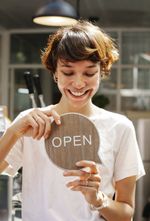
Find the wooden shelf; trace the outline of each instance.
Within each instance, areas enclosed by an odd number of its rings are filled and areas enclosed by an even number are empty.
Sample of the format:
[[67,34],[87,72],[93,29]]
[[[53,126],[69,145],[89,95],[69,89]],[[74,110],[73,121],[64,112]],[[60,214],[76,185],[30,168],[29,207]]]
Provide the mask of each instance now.
[[123,113],[125,114],[123,115],[125,115],[129,118],[133,120],[136,119],[140,119],[149,118],[150,120],[150,111],[127,111]]

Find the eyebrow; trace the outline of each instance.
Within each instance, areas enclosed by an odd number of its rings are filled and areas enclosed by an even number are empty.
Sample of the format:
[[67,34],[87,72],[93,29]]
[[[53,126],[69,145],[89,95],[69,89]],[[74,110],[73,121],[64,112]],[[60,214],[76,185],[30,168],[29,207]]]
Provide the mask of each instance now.
[[[61,67],[72,67],[72,65],[66,64],[60,64]],[[94,64],[86,66],[86,68],[91,68],[96,67],[96,64]]]

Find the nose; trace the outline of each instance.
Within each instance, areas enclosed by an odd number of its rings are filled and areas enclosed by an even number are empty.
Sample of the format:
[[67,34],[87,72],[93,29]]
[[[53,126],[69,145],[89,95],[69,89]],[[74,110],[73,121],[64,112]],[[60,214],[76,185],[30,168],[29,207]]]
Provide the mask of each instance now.
[[84,87],[85,87],[86,83],[83,77],[81,76],[76,76],[74,79],[73,83],[73,87],[78,88],[76,89],[80,89]]

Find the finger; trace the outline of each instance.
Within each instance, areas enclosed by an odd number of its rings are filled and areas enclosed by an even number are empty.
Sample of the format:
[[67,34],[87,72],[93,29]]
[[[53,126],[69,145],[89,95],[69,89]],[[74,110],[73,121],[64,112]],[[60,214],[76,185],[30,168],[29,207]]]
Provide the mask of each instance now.
[[44,114],[37,108],[34,109],[28,114],[21,119],[22,125],[21,131],[24,133],[28,134],[34,138],[34,139],[37,138],[35,139],[40,139],[44,132],[45,128],[45,124],[46,120],[48,122],[50,121],[48,117]]
[[40,139],[43,135],[45,139],[48,138],[49,134],[50,136],[51,127],[51,123],[49,117],[47,117],[44,113],[40,112],[38,113],[38,117],[42,118],[40,120],[39,118],[39,123],[41,123],[39,129],[39,137]]
[[89,181],[96,181],[101,182],[101,178],[99,174],[90,174],[90,176],[88,178]]
[[55,122],[56,122],[56,124],[60,125],[61,123],[60,115],[53,109],[52,109],[51,113],[53,117]]
[[53,117],[55,122],[56,122],[57,125],[60,125],[61,123],[60,115],[53,109],[49,107],[49,109],[43,109],[43,113],[47,115],[48,116],[52,116]]
[[68,171],[64,171],[63,175],[66,176],[74,176],[79,177],[80,180],[85,180],[89,179],[90,175],[91,177],[90,173],[84,172],[86,171],[78,170],[70,170]]
[[95,162],[93,161],[81,160],[83,161],[78,161],[76,164],[76,166],[81,167],[85,167],[83,168],[88,167],[89,167],[91,171],[90,172],[94,174],[98,173],[98,168]]
[[25,130],[28,131],[31,129],[32,129],[32,137],[35,138],[38,132],[38,124],[34,119],[34,118],[29,115],[27,116],[25,116],[23,120],[26,128]]
[[37,134],[36,135],[36,139],[39,139],[43,136],[45,128],[45,122],[40,116],[36,115],[37,116],[33,116],[33,119],[37,122],[38,126]]
[[100,186],[100,183],[98,182],[94,182],[87,180],[74,180],[76,181],[72,181],[68,183],[67,182],[67,187],[71,188],[74,187],[81,186],[88,187],[92,187],[98,191]]
[[86,172],[81,170],[68,170],[64,171],[63,175],[66,176],[77,176],[82,177],[86,176],[86,178],[89,177],[89,173]]
[[92,181],[86,180],[86,187],[92,187],[98,191],[100,186],[100,183],[95,181],[94,182]]
[[46,121],[45,130],[44,135],[45,140],[46,139],[50,136],[51,126],[50,120],[48,121]]
[[40,139],[43,135],[45,139],[46,138],[49,136],[51,128],[50,118],[43,112],[41,108],[36,108],[32,111],[31,111],[30,115],[33,117],[38,124],[38,128],[39,126],[37,133],[35,137],[36,139]]
[[92,187],[86,186],[76,186],[69,188],[73,191],[79,191],[83,193],[84,194],[88,193],[86,192],[92,193],[93,196],[96,196],[97,190]]

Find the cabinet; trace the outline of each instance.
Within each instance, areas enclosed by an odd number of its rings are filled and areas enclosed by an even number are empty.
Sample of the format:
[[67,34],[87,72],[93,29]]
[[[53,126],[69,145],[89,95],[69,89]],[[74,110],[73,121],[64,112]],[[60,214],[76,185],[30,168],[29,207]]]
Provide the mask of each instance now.
[[[146,111],[150,110],[150,29],[140,29],[136,28],[130,29],[121,28],[105,29],[105,30],[116,42],[119,48],[120,58],[113,66],[110,77],[106,80],[102,80],[98,94],[104,94],[109,100],[109,105],[105,108],[116,112],[125,112],[130,110],[135,111]],[[10,115],[12,119],[21,111],[31,106],[28,97],[24,89],[24,93],[20,92],[19,88],[25,88],[23,76],[24,70],[31,70],[32,73],[37,72],[41,73],[44,96],[46,100],[46,105],[57,101],[56,97],[58,93],[55,86],[54,86],[49,74],[43,68],[40,61],[40,52],[45,46],[49,34],[49,30],[42,32],[32,33],[32,31],[25,30],[19,33],[16,32],[10,33],[10,48],[9,71],[9,80],[8,85],[9,91],[8,95]]]
[[150,30],[140,30],[134,29],[136,30],[121,30],[117,32],[115,36],[119,36],[116,39],[118,43],[119,47],[120,55],[120,59],[113,67],[110,77],[106,82],[106,80],[102,81],[101,86],[99,92],[105,94],[110,99],[110,103],[108,107],[109,110],[113,110],[119,112],[125,112],[130,110],[139,111],[150,111]]

